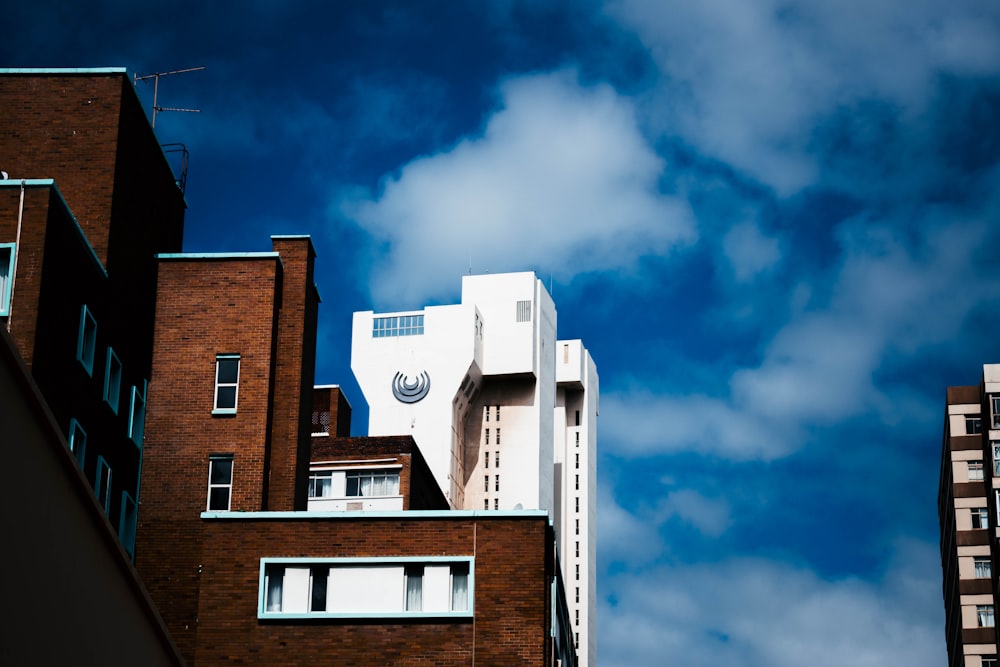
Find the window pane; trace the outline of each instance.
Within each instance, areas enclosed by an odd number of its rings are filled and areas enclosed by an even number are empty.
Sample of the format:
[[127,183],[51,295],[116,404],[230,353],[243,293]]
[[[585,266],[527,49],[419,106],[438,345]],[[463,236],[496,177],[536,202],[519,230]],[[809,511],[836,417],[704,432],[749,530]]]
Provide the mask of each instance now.
[[266,590],[265,607],[266,611],[281,611],[282,605],[282,596],[284,568],[277,566],[268,566],[266,569]]
[[211,462],[211,471],[210,480],[212,484],[227,484],[231,483],[232,477],[232,469],[233,461],[230,459],[213,459]]
[[238,378],[239,359],[218,359],[218,382],[230,384],[236,383]]
[[320,568],[314,567],[311,571],[312,586],[311,587],[311,594],[310,611],[321,612],[326,610],[327,592],[327,584],[329,572],[329,568]]
[[218,389],[216,405],[217,409],[233,409],[236,405],[237,388],[234,386],[220,386]]
[[406,611],[420,611],[422,608],[422,582],[423,568],[412,566],[406,568],[405,572],[406,580],[406,588],[405,607]]
[[215,487],[210,490],[209,510],[216,511],[229,511],[229,505],[230,487]]

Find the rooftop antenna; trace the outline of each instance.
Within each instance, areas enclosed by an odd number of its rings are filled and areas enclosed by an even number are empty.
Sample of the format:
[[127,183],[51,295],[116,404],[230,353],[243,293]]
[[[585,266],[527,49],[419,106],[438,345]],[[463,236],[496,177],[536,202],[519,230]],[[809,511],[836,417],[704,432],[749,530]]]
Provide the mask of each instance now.
[[138,81],[143,81],[152,78],[154,82],[153,109],[152,118],[152,128],[155,129],[156,117],[159,111],[188,112],[198,113],[200,109],[165,107],[158,106],[158,89],[159,77],[164,76],[192,72],[206,69],[204,66],[196,67],[164,72],[159,72],[141,76],[135,73],[133,85],[136,85]]

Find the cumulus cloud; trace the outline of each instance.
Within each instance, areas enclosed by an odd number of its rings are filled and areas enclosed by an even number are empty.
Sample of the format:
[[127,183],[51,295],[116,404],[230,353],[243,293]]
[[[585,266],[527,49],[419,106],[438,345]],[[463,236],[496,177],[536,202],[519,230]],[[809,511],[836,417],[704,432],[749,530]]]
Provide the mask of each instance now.
[[341,202],[342,210],[372,236],[385,252],[373,274],[371,292],[379,306],[415,307],[433,295],[452,294],[471,263],[474,272],[534,269],[561,280],[589,271],[632,272],[640,256],[664,252],[695,237],[690,211],[682,200],[660,193],[658,182],[667,166],[641,135],[631,104],[608,86],[581,87],[572,72],[511,78],[500,87],[502,106],[489,119],[481,136],[464,139],[447,151],[408,163],[372,197],[349,196]]
[[751,222],[744,222],[734,226],[727,231],[722,241],[723,254],[730,264],[735,279],[740,282],[748,282],[759,274],[773,268],[781,256],[778,238],[764,236],[757,225]]
[[719,562],[659,567],[607,576],[601,596],[608,601],[598,610],[600,663],[610,667],[652,664],[683,667],[696,667],[732,664],[747,667],[798,667],[802,665],[876,667],[898,663],[926,667],[938,666],[946,661],[936,546],[912,540],[899,540],[887,574],[873,583],[853,578],[828,579],[800,565],[762,558],[730,558]]
[[679,136],[705,154],[722,161],[774,188],[783,196],[818,182],[822,165],[816,130],[830,115],[878,100],[888,112],[880,122],[916,118],[926,107],[942,75],[994,76],[1000,69],[1000,10],[994,5],[942,3],[931,0],[847,0],[800,0],[745,3],[717,0],[696,3],[652,0],[618,0],[608,3],[609,12],[640,37],[663,74],[649,105],[650,120],[668,136]]

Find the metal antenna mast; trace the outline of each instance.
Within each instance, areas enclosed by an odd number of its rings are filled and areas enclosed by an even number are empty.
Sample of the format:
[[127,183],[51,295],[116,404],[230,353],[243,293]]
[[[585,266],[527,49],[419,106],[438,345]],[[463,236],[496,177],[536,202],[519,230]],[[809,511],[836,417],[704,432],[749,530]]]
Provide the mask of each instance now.
[[158,89],[159,77],[202,70],[206,69],[204,66],[196,67],[165,72],[158,72],[151,74],[139,76],[135,73],[133,83],[134,85],[139,81],[150,79],[154,79],[153,111],[152,116],[152,128],[155,129],[156,117],[158,112],[163,111],[186,112],[200,112],[200,109],[162,107],[158,105]]

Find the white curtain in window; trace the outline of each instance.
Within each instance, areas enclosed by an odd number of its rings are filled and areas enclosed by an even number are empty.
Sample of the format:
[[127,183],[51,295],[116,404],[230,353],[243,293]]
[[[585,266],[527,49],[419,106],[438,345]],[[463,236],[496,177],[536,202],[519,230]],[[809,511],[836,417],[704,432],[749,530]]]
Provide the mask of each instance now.
[[987,578],[991,576],[991,564],[989,560],[977,560],[975,562],[975,576],[979,578]]
[[398,484],[399,480],[398,473],[388,473],[386,474],[376,473],[374,474],[361,476],[359,480],[360,484],[360,495],[365,497],[398,495]]
[[452,574],[452,590],[451,611],[468,611],[468,573],[460,570],[453,569]]
[[405,607],[406,611],[420,611],[422,608],[422,568],[406,568],[406,575]]
[[282,596],[283,588],[284,568],[278,567],[268,567],[266,573],[266,598],[265,605],[266,611],[273,612],[279,612],[282,608]]
[[994,613],[992,605],[981,605],[977,607],[978,622],[980,627],[994,627]]

